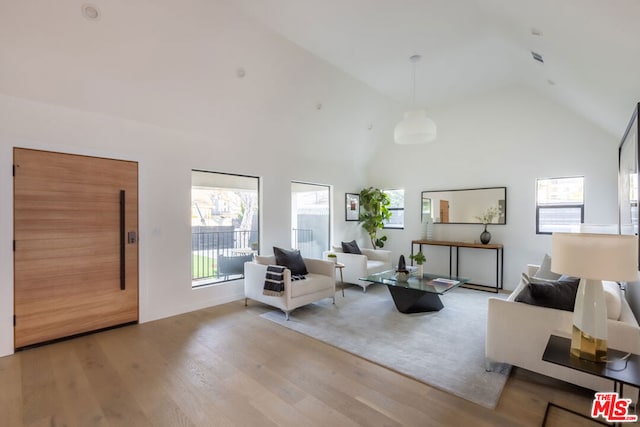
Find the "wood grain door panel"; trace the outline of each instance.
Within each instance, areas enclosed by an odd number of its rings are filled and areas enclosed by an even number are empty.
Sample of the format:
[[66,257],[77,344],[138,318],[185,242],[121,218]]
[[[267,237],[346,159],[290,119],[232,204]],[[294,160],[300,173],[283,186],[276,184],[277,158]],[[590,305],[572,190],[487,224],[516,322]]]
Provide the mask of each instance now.
[[14,311],[16,316],[15,337],[16,348],[138,320],[138,244],[125,242],[125,290],[120,290],[120,191],[125,190],[125,232],[138,231],[138,167],[136,162],[107,159],[16,148],[14,152],[15,175],[14,180],[14,278],[15,296]]
[[449,221],[449,201],[445,200],[441,200],[440,203],[440,222],[443,223],[448,223]]

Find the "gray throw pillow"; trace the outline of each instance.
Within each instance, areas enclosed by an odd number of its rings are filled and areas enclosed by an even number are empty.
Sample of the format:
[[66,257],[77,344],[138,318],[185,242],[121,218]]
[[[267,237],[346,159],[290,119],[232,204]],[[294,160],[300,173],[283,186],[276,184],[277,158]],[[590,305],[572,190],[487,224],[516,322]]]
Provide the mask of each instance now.
[[580,279],[575,277],[561,276],[557,281],[541,280],[535,279],[523,273],[522,278],[526,285],[516,297],[514,301],[539,306],[568,311],[573,311],[574,309],[576,294]]
[[305,275],[309,274],[306,268],[306,266],[302,257],[299,250],[288,250],[276,247],[273,247],[274,255],[275,255],[276,265],[287,267],[291,271],[292,275]]
[[361,255],[362,253],[356,241],[354,240],[350,242],[341,242],[342,248],[344,253],[349,253]]
[[555,273],[551,271],[551,257],[547,254],[545,254],[544,258],[540,266],[536,272],[533,276],[535,278],[556,281],[561,277],[561,274]]

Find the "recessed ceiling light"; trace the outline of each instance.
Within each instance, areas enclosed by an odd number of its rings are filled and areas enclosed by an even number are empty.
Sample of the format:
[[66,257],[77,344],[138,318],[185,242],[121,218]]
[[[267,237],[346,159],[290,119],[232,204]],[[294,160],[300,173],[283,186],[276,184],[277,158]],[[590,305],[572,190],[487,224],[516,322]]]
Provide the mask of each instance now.
[[100,17],[100,12],[97,6],[90,4],[87,3],[82,5],[81,10],[84,17],[89,20],[98,20]]
[[238,78],[244,78],[246,74],[246,70],[243,68],[239,68],[236,70],[236,74]]

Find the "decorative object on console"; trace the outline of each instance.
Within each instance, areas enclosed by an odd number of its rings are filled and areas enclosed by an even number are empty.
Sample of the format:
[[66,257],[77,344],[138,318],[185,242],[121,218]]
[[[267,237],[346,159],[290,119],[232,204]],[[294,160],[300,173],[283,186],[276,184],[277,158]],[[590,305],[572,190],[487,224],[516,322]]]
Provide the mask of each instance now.
[[607,345],[607,307],[601,280],[620,281],[638,281],[638,245],[637,236],[630,236],[606,234],[570,233],[552,233],[552,253],[551,270],[556,273],[565,274],[581,278],[576,297],[573,319],[571,351],[572,355],[591,361],[602,362],[606,361]]
[[416,262],[417,266],[417,273],[418,277],[422,277],[424,274],[423,268],[423,264],[426,260],[426,258],[423,253],[420,251],[415,254],[410,255],[410,259],[411,259]]
[[487,225],[489,224],[484,224],[484,229],[483,231],[480,235],[480,240],[482,244],[487,244],[490,242],[491,238],[491,234],[488,230],[487,232]]
[[407,281],[410,275],[410,273],[406,267],[406,263],[404,255],[400,255],[397,268],[396,271],[396,276],[397,280],[402,281]]
[[332,262],[335,263],[337,263],[337,255],[334,253],[330,253],[327,255],[327,259]]
[[487,227],[489,223],[492,223],[494,218],[500,216],[500,206],[491,206],[481,215],[475,217],[484,225],[484,229],[480,236],[480,240],[482,244],[488,244],[491,239],[491,235],[489,231],[487,231]]
[[359,222],[368,234],[374,249],[383,248],[388,236],[378,237],[378,231],[384,228],[385,222],[391,218],[391,213],[388,208],[390,204],[390,200],[388,195],[380,189],[370,187],[360,191],[360,198],[361,208],[359,218]]
[[422,222],[423,229],[422,238],[428,240],[433,240],[433,219],[429,214],[428,216],[424,216]]
[[412,55],[409,60],[413,63],[412,94],[412,109],[404,113],[404,117],[402,121],[397,124],[394,130],[394,139],[397,144],[421,144],[431,142],[435,140],[437,132],[436,126],[432,119],[428,118],[426,110],[422,109],[416,109],[415,104],[415,94],[416,66],[417,62],[421,59],[421,55]]

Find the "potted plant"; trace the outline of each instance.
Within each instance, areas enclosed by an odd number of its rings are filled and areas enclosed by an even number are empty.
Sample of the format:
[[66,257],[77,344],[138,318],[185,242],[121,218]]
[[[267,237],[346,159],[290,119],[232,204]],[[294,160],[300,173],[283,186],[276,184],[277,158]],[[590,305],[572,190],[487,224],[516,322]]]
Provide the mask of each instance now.
[[378,231],[384,228],[384,221],[389,220],[392,215],[388,208],[390,201],[388,195],[381,190],[373,187],[369,187],[360,191],[360,207],[359,222],[368,234],[373,247],[375,249],[384,247],[384,243],[388,238],[385,236],[378,237]]
[[417,273],[418,277],[422,278],[423,276],[423,264],[426,260],[426,258],[423,253],[420,251],[418,253],[409,256],[417,265]]
[[337,255],[334,253],[330,253],[326,255],[329,262],[330,261],[334,263],[337,263]]

